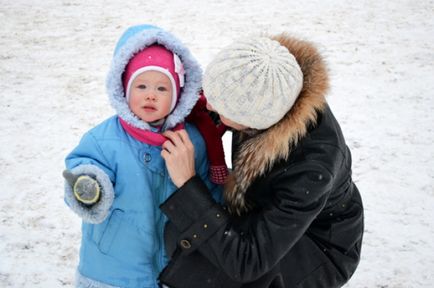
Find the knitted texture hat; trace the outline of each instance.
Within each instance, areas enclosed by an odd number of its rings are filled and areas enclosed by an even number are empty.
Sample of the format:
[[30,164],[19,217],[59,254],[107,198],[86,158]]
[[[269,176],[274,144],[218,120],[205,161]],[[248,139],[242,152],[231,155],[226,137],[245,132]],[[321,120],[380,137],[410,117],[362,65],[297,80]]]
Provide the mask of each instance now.
[[129,61],[125,69],[123,76],[123,85],[127,101],[129,101],[131,84],[137,76],[146,71],[157,71],[166,75],[169,79],[172,85],[172,91],[173,91],[171,107],[170,111],[172,111],[176,104],[178,97],[180,94],[180,90],[184,85],[184,71],[183,66],[178,56],[165,48],[164,46],[158,45],[153,45],[146,48],[133,56]]
[[205,95],[208,101],[218,113],[233,121],[248,127],[258,129],[266,129],[279,121],[291,108],[298,96],[303,86],[303,74],[295,58],[288,50],[278,42],[265,37],[257,37],[243,39],[232,44],[220,51],[207,67],[204,76],[203,87]]

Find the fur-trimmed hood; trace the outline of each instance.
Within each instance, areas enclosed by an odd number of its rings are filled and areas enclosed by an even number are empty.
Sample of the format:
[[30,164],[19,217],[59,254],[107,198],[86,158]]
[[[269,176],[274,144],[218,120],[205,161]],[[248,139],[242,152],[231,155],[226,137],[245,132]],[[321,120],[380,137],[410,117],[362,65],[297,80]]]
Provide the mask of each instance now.
[[129,61],[136,53],[153,44],[160,44],[179,56],[184,66],[185,74],[185,84],[181,92],[177,105],[167,118],[162,129],[164,130],[172,128],[183,121],[189,113],[199,98],[199,92],[201,88],[202,72],[200,66],[183,43],[171,34],[155,26],[149,25],[139,25],[128,28],[123,34],[116,45],[113,58],[106,82],[106,89],[112,106],[120,117],[129,124],[139,129],[150,130],[149,124],[138,118],[130,109],[125,97],[125,93],[122,82],[122,75]]
[[302,90],[293,106],[280,121],[264,131],[258,131],[255,136],[248,138],[242,131],[240,134],[242,141],[238,149],[233,162],[233,172],[229,178],[225,188],[225,198],[232,212],[240,214],[250,209],[245,199],[246,190],[255,179],[268,171],[279,160],[288,158],[293,147],[297,145],[298,141],[306,135],[309,125],[315,124],[317,119],[317,112],[324,109],[326,102],[325,98],[329,85],[325,63],[315,47],[311,43],[293,38],[286,34],[281,34],[270,38],[277,41],[293,54],[301,68],[304,77]]

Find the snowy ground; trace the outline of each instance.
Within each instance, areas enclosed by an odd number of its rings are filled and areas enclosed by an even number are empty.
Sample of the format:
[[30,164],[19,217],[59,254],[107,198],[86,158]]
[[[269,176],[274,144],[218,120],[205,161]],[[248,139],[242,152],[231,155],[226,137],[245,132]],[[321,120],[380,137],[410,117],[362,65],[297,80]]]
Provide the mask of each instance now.
[[0,287],[71,287],[77,259],[80,235],[80,221],[64,205],[61,173],[64,157],[77,143],[83,132],[113,113],[105,95],[104,81],[116,40],[127,26],[142,23],[152,23],[171,31],[186,43],[204,67],[221,47],[242,35],[253,32],[276,33],[286,31],[317,43],[328,61],[332,79],[332,90],[329,96],[330,104],[342,126],[353,155],[354,178],[362,194],[366,210],[366,228],[362,259],[358,270],[346,287],[378,287],[389,288],[434,287],[434,94],[434,1],[427,0],[413,1],[362,0],[354,1],[279,1],[275,0],[167,1],[48,0],[44,1],[0,0]]

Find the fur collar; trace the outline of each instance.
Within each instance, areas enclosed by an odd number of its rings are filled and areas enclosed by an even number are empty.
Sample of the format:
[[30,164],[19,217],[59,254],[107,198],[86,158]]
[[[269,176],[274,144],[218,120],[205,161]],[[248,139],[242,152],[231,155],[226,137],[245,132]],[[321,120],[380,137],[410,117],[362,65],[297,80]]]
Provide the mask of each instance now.
[[288,158],[292,148],[306,135],[309,124],[316,124],[317,112],[323,110],[326,104],[325,95],[329,86],[325,63],[315,47],[311,43],[295,39],[286,34],[281,34],[270,38],[277,41],[288,49],[295,57],[300,66],[304,76],[303,88],[293,106],[279,122],[267,129],[258,133],[252,137],[241,132],[241,143],[238,149],[233,162],[233,172],[230,176],[225,186],[225,199],[232,213],[241,214],[251,209],[245,198],[246,190],[255,179],[265,173],[279,160]]

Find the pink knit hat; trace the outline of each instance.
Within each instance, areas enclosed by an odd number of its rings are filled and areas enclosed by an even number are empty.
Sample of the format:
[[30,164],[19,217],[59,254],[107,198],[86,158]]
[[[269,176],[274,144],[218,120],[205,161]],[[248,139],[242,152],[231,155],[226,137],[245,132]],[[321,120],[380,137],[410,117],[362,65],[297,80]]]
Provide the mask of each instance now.
[[133,56],[129,61],[123,74],[123,84],[127,102],[129,101],[130,93],[130,88],[133,81],[138,75],[146,71],[157,71],[166,75],[171,81],[173,93],[172,97],[171,110],[172,111],[176,105],[181,89],[184,85],[184,69],[182,63],[177,55],[168,50],[164,46],[158,45],[153,45],[146,48]]

